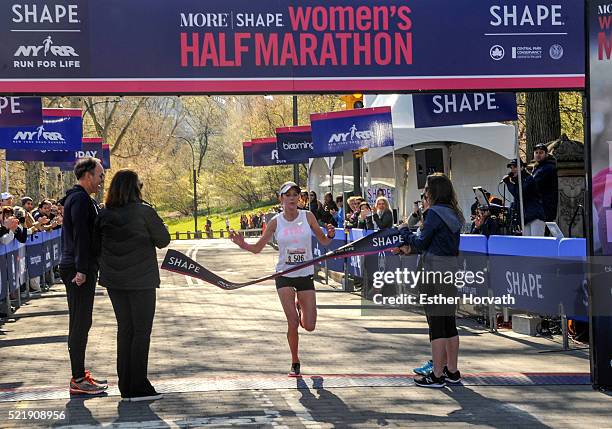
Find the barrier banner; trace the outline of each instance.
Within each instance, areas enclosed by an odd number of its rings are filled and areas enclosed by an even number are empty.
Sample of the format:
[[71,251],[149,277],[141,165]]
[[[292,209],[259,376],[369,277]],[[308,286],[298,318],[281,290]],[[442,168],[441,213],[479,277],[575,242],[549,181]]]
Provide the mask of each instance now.
[[467,4],[454,0],[389,0],[374,2],[335,0],[280,0],[261,2],[247,0],[207,1],[204,8],[201,0],[73,0],[72,1],[2,2],[0,9],[0,93],[224,93],[367,92],[450,91],[481,89],[578,88],[584,87],[584,3],[573,0],[516,0],[510,3],[482,1]]
[[17,267],[16,266],[17,274],[17,283],[20,285],[26,283],[27,279],[26,263],[27,263],[26,249],[26,245],[23,243],[18,243],[18,247],[16,263]]
[[61,260],[61,230],[57,229],[52,232],[53,235],[51,241],[51,255],[52,263],[54,266],[59,264]]
[[4,299],[8,294],[8,279],[7,266],[6,249],[6,245],[0,245],[0,299]]
[[9,291],[13,291],[19,288],[18,279],[18,265],[17,261],[18,257],[18,242],[14,240],[6,245],[6,256],[7,278]]
[[29,277],[32,278],[42,276],[44,271],[43,248],[43,244],[42,233],[38,233],[29,237],[26,243],[27,268]]
[[0,127],[39,126],[43,124],[42,111],[42,102],[40,97],[0,97]]
[[61,150],[68,151],[81,149],[82,133],[82,118],[80,109],[43,109],[43,124],[37,127],[0,128],[0,149],[34,150],[38,151],[49,150]]
[[591,258],[589,262],[590,316],[591,366],[594,386],[612,388],[612,343],[610,339],[612,335],[612,255],[612,108],[610,101],[612,94],[612,5],[609,0],[588,0],[587,5],[588,63],[588,106],[590,123],[587,124],[588,141],[585,145],[588,185],[588,200],[592,200],[588,236],[588,254]]
[[351,150],[390,146],[394,145],[391,111],[391,107],[376,107],[316,114],[310,114],[314,154],[318,156],[329,156]]
[[53,240],[52,236],[53,232],[43,233],[43,247],[42,245],[43,255],[44,267],[45,271],[51,270],[53,265]]
[[513,121],[517,119],[516,93],[500,93],[488,92],[486,93],[457,93],[435,94],[412,94],[415,128],[433,127],[502,121]]

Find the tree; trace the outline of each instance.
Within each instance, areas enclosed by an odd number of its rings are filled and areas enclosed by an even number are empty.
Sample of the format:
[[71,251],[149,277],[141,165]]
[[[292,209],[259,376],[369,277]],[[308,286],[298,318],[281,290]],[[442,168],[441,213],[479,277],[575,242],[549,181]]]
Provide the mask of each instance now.
[[559,138],[561,134],[561,122],[559,104],[559,92],[534,92],[532,93],[527,93],[526,100],[526,148],[527,160],[531,159],[533,152],[533,147],[540,143],[546,143]]

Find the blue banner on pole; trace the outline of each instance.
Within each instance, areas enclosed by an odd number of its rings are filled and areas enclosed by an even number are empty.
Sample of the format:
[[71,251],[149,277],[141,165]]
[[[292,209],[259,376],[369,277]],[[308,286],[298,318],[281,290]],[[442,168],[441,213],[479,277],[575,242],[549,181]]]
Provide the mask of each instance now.
[[255,139],[251,142],[252,144],[251,148],[252,152],[252,166],[270,166],[286,164],[285,160],[280,160],[278,156],[278,152],[276,148],[276,138],[263,138],[261,139]]
[[292,127],[276,128],[276,134],[277,146],[279,158],[286,160],[288,164],[308,163],[309,159],[314,157],[313,150],[312,135],[310,126],[296,126]]
[[485,93],[458,93],[436,94],[413,94],[414,123],[416,128],[433,127],[501,121],[512,121],[517,119],[516,95],[512,93],[500,93],[489,92]]
[[97,138],[84,138],[82,142],[82,146],[79,150],[67,151],[52,151],[16,150],[6,150],[6,157],[8,161],[44,161],[47,166],[57,166],[66,165],[70,171],[77,160],[86,157],[94,157],[102,160],[103,154],[103,147],[102,140]]
[[372,108],[317,114],[311,114],[312,137],[315,155],[331,156],[338,153],[351,150],[389,146],[393,146],[393,132],[391,112],[391,107],[376,107]]
[[42,109],[42,102],[40,97],[0,97],[0,127],[39,126],[43,124]]
[[103,168],[108,169],[112,168],[111,167],[111,161],[110,146],[107,144],[103,144],[102,147],[102,160]]
[[51,6],[44,2],[4,3],[0,10],[1,34],[0,59],[0,93],[237,93],[365,91],[459,91],[471,89],[584,88],[584,2],[572,0],[516,0],[511,3],[484,1],[466,3],[454,0],[359,2],[340,0],[278,1],[256,2],[249,0],[208,1],[203,11],[201,0],[74,0]]
[[253,166],[252,147],[252,142],[248,141],[250,142],[243,142],[243,158],[244,166]]
[[43,125],[34,127],[0,128],[0,149],[6,149],[29,150],[80,150],[82,138],[82,118],[80,109],[43,109]]

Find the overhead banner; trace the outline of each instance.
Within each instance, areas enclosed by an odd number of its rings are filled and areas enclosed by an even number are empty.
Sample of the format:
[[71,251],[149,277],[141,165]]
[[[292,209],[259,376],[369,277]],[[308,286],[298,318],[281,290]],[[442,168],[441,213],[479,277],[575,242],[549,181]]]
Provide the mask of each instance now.
[[252,140],[251,144],[252,158],[252,166],[272,166],[286,164],[278,159],[278,152],[276,148],[276,138],[262,138]]
[[221,2],[194,0],[50,0],[43,2],[2,2],[0,9],[0,93],[232,93],[263,93],[365,91],[446,91],[542,88],[557,89],[582,89],[584,85],[584,19],[583,2],[572,0],[516,0],[510,3],[485,1],[469,2],[450,0],[386,0],[378,2],[335,0],[282,0],[259,2],[248,0],[229,0]]
[[42,102],[40,97],[0,97],[0,128],[7,127],[32,126],[39,126],[43,124],[42,113]]
[[110,145],[108,144],[103,144],[102,147],[102,160],[103,168],[108,169],[112,168],[111,167],[111,162]]
[[45,151],[23,150],[6,150],[6,159],[9,161],[44,161],[47,166],[58,166],[49,163],[65,163],[70,165],[69,169],[72,169],[76,160],[86,157],[93,157],[101,159],[102,155],[102,138],[82,138],[82,147],[75,151],[55,151],[51,150]]
[[252,142],[243,142],[243,158],[244,166],[253,166],[252,151]]
[[350,150],[390,146],[394,145],[391,111],[391,107],[376,107],[372,108],[359,109],[310,115],[314,150],[315,156],[328,156]]
[[433,127],[478,123],[484,123],[502,121],[513,121],[517,119],[516,93],[502,93],[488,92],[486,93],[457,93],[435,94],[412,94],[414,122],[416,128]]
[[590,320],[591,362],[593,385],[612,388],[612,303],[612,273],[610,268],[612,264],[612,106],[610,102],[612,98],[612,3],[608,0],[592,0],[587,2],[588,15],[589,55],[589,92],[588,96],[590,137],[586,146],[589,188],[592,203],[589,229],[587,238],[590,258],[588,265],[590,290]]
[[43,109],[43,124],[37,127],[0,128],[0,149],[35,150],[80,150],[82,137],[82,113],[80,109]]
[[292,127],[276,128],[276,137],[278,153],[280,159],[284,159],[289,164],[293,164],[308,163],[309,159],[314,157],[311,129],[311,126],[296,126]]

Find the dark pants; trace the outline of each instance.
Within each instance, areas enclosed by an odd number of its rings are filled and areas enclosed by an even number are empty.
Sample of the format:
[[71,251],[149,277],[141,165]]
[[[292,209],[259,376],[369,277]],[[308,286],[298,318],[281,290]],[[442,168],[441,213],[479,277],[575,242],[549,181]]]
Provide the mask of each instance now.
[[80,286],[76,285],[72,281],[76,274],[75,267],[60,267],[60,275],[66,288],[69,313],[69,322],[68,347],[71,363],[72,376],[77,379],[85,376],[85,357],[88,338],[88,334],[92,324],[92,317],[95,289],[97,281],[97,270],[86,273],[86,282]]
[[117,370],[119,382],[119,388],[122,397],[146,396],[154,394],[155,390],[147,378],[149,346],[156,303],[156,289],[132,290],[124,290],[108,288],[108,293],[113,306],[118,326],[117,339]]

